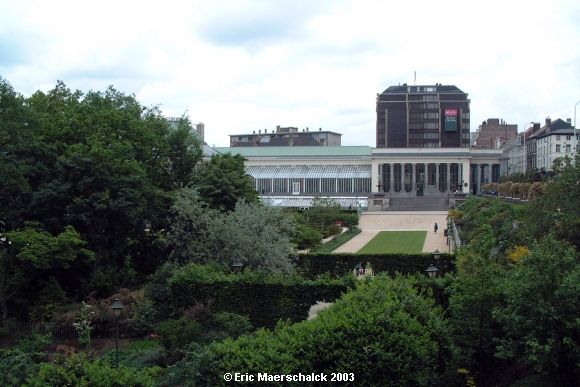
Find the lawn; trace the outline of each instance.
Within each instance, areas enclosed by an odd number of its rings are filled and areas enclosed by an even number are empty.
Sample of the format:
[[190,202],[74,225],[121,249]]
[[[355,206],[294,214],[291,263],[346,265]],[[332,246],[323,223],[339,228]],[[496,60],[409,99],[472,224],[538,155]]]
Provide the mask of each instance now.
[[361,249],[357,252],[360,253],[368,254],[395,253],[401,253],[412,254],[421,253],[426,235],[427,231],[383,231],[378,234]]

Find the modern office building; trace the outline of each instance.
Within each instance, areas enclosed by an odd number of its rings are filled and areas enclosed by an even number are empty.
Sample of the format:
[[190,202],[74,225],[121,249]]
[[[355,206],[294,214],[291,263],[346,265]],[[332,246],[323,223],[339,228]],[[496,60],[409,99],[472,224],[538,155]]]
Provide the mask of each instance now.
[[432,85],[411,86],[404,84],[400,86],[391,86],[376,97],[376,148],[468,148],[470,144],[470,115],[468,95],[455,86],[438,84]]
[[270,134],[267,129],[255,131],[251,134],[242,134],[230,135],[230,147],[250,147],[273,146],[340,146],[342,134],[330,131],[323,131],[321,128],[317,131],[311,131],[307,128],[301,131],[296,127],[282,127],[278,126]]

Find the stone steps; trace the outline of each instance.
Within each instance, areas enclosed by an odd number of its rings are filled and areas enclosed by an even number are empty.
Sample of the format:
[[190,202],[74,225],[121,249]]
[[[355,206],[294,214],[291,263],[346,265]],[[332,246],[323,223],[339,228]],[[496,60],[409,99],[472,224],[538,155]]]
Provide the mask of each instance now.
[[385,211],[446,211],[449,207],[449,200],[446,196],[445,198],[424,196],[425,197],[414,197],[400,198],[392,197],[390,200],[389,206]]

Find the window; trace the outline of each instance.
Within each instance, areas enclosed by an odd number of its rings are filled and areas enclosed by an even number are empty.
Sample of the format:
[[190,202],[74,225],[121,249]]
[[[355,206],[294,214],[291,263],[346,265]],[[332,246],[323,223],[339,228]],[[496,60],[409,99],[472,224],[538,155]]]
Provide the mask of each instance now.
[[560,153],[561,146],[562,145],[558,144],[556,146],[556,153]]
[[571,140],[571,136],[569,135],[567,135],[566,138],[566,140],[569,140],[567,141]]
[[571,146],[570,144],[566,144],[566,153],[570,153],[571,151]]
[[560,140],[561,138],[560,134],[559,136],[558,134],[556,137],[556,140]]

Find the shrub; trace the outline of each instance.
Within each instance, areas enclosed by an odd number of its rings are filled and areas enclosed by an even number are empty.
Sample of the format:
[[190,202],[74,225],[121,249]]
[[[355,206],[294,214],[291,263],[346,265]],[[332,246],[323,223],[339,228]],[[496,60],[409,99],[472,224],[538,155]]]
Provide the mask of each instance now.
[[174,353],[188,344],[197,340],[200,338],[202,330],[201,323],[183,318],[177,319],[172,319],[161,322],[156,329],[161,336],[161,342],[169,353]]
[[301,254],[298,258],[296,265],[299,272],[307,278],[316,278],[327,273],[332,277],[341,277],[348,273],[352,272],[356,265],[362,262],[370,262],[375,273],[386,272],[390,274],[401,273],[424,273],[424,270],[432,263],[436,264],[441,275],[445,273],[454,271],[454,255],[442,254],[439,262],[434,262],[432,254],[367,254],[345,253],[336,254],[324,253],[312,253],[310,254]]
[[202,385],[223,385],[221,375],[232,370],[243,373],[255,374],[259,372],[282,374],[343,372],[353,374],[357,385],[399,386],[404,385],[422,386],[442,384],[440,377],[445,371],[451,352],[450,334],[441,309],[434,306],[433,301],[420,295],[413,281],[399,276],[393,279],[380,275],[372,281],[362,282],[355,291],[348,293],[315,319],[292,325],[281,324],[274,331],[260,330],[256,334],[214,344],[205,351],[198,351],[190,363],[192,382]]
[[212,323],[212,327],[217,330],[224,333],[227,336],[235,338],[244,334],[250,333],[253,329],[253,326],[248,317],[233,313],[226,312],[222,312],[217,314],[213,316]]
[[248,316],[254,326],[274,326],[279,319],[295,321],[306,319],[310,306],[319,301],[333,301],[354,284],[354,276],[350,279],[325,279],[309,280],[297,275],[269,275],[259,272],[245,271],[239,274],[227,273],[218,270],[214,267],[191,264],[185,266],[170,279],[171,293],[171,304],[175,311],[185,310],[196,304],[201,303],[205,304],[213,299],[212,307],[213,313],[230,312]]
[[342,230],[340,226],[336,224],[333,224],[329,226],[324,230],[324,237],[326,238],[335,235],[340,234]]
[[157,312],[153,303],[151,299],[144,297],[140,297],[135,306],[133,318],[133,323],[136,330],[138,334],[146,334],[150,332],[154,329],[155,323],[157,316]]
[[91,361],[84,356],[75,356],[65,360],[62,364],[45,363],[41,365],[37,374],[30,376],[25,386],[35,387],[56,386],[74,386],[117,387],[133,386],[137,387],[154,386],[156,377],[162,370],[158,367],[154,367],[143,369],[135,369],[123,366],[114,367],[101,360]]

